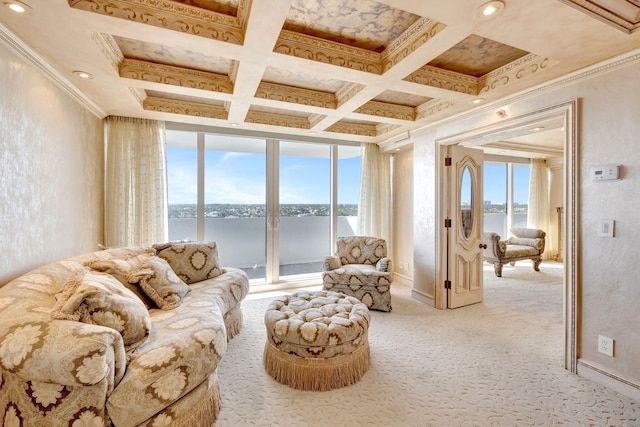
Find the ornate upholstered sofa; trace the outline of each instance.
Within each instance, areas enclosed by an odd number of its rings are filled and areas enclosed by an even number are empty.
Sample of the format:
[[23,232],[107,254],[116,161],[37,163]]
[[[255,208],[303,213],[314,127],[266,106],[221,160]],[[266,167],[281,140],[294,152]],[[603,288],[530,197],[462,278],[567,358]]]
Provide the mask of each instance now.
[[242,324],[241,302],[248,292],[248,279],[243,271],[214,265],[218,260],[216,244],[163,245],[152,248],[116,248],[86,254],[40,267],[19,277],[0,288],[0,425],[31,426],[212,426],[220,409],[220,394],[216,368],[226,349],[227,341],[240,331]]
[[393,277],[391,260],[387,256],[386,240],[380,238],[365,236],[352,236],[348,237],[339,237],[336,242],[336,255],[324,257],[322,278],[323,282],[323,290],[338,292],[355,297],[364,303],[368,308],[388,312],[392,310],[390,289]]
[[501,240],[501,237],[497,233],[491,232],[484,232],[484,260],[493,264],[495,273],[497,277],[502,277],[502,266],[508,263],[513,266],[516,261],[528,259],[533,260],[533,267],[535,271],[539,271],[539,266],[542,260],[541,256],[545,247],[545,238],[546,234],[543,230],[531,228],[512,228],[510,231],[512,236],[505,240]]

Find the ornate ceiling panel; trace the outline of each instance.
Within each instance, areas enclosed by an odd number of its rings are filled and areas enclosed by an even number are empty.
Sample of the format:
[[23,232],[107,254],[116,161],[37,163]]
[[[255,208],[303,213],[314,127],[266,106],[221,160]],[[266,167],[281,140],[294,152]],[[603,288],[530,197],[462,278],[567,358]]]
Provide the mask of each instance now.
[[184,48],[168,47],[156,43],[114,36],[115,41],[122,54],[125,58],[151,62],[185,68],[221,74],[229,74],[231,67],[232,60],[227,58],[220,57]]
[[353,1],[349,0],[293,0],[283,28],[290,31],[336,42],[342,44],[380,53],[387,47],[389,43],[397,38],[421,17],[376,1],[366,0]]
[[[397,0],[23,0],[32,3],[33,13],[18,18],[5,7],[0,7],[0,36],[20,38],[107,114],[149,118],[247,130],[284,133],[316,140],[331,139],[379,143],[403,137],[407,132],[477,107],[470,102],[479,97],[490,103],[632,49],[640,49],[640,32],[634,32],[640,21],[640,0],[545,0],[526,2],[504,1],[505,6],[497,17],[480,20],[468,0],[401,1]],[[72,71],[88,70],[95,78],[81,82]],[[594,20],[576,10],[586,11]]]
[[482,37],[475,35],[471,35],[466,38],[451,48],[428,63],[429,66],[462,74],[475,77],[480,77],[516,60],[528,54],[528,52]]

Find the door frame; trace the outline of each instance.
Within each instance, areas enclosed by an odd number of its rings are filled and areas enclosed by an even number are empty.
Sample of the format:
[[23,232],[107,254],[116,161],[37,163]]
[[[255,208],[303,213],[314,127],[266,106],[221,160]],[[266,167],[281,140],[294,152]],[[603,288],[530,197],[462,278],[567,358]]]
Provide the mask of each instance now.
[[437,181],[436,210],[438,217],[436,223],[436,251],[438,258],[436,263],[435,308],[446,309],[447,299],[447,292],[445,288],[446,268],[446,230],[444,226],[447,210],[448,193],[446,179],[446,170],[444,160],[447,155],[447,145],[459,144],[484,138],[488,141],[493,134],[533,125],[538,122],[554,118],[562,118],[564,122],[564,218],[565,229],[563,242],[564,264],[563,290],[564,316],[564,367],[572,373],[577,373],[577,328],[579,317],[577,304],[578,288],[577,265],[579,253],[578,216],[578,159],[579,147],[577,123],[578,111],[578,98],[569,101],[525,113],[512,117],[500,117],[499,121],[475,127],[456,133],[436,138],[437,159],[436,172]]

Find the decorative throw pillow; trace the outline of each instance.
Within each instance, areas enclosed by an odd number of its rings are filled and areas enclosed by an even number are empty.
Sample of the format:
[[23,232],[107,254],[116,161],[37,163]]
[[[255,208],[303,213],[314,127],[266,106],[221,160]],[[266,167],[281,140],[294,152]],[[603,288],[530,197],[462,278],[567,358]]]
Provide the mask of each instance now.
[[56,303],[52,311],[52,319],[71,320],[108,327],[117,330],[122,336],[126,352],[130,352],[134,350],[148,339],[151,327],[151,320],[148,311],[139,298],[126,288],[116,279],[109,274],[87,270],[72,278],[64,284],[62,291],[56,295]]
[[204,280],[214,278],[225,272],[220,266],[217,246],[215,242],[190,242],[186,243],[176,243],[158,244],[153,246],[157,251],[157,255],[166,260],[175,272],[185,283],[190,284]]
[[101,272],[109,273],[118,280],[128,289],[134,293],[144,304],[147,308],[151,308],[155,307],[154,301],[138,286],[139,277],[132,273],[138,270],[145,262],[154,257],[155,254],[147,253],[133,255],[125,258],[120,259],[100,260],[88,262],[84,265],[94,270]]
[[176,274],[168,263],[163,259],[157,256],[154,256],[143,263],[138,270],[134,271],[132,275],[138,278],[139,284],[145,294],[151,298],[156,305],[162,309],[167,310],[177,307],[182,299],[189,291],[189,287]]

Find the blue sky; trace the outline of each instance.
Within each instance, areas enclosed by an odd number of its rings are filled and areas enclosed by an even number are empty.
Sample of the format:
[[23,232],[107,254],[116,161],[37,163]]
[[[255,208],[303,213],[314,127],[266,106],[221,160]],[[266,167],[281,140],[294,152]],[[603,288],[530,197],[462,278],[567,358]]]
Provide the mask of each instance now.
[[[506,164],[485,163],[483,168],[484,180],[484,191],[483,198],[485,201],[498,202],[506,202]],[[529,176],[530,170],[529,165],[523,164],[521,165],[517,164],[514,169],[514,199],[515,203],[528,203],[529,183]]]
[[[259,153],[247,153],[207,150],[205,156],[205,203],[254,204],[265,204],[266,194],[266,155]],[[329,160],[325,158],[317,158],[290,156],[280,156],[280,204],[328,204],[330,199]],[[195,204],[197,196],[197,163],[196,150],[167,147],[169,204]],[[359,157],[339,159],[339,188],[338,203],[358,203],[358,191],[360,183]]]
[[[266,155],[261,153],[247,153],[207,150],[205,157],[205,203],[254,204],[265,204],[266,192]],[[280,159],[280,203],[285,204],[328,204],[330,195],[329,172],[329,160],[325,158],[299,157],[282,155]],[[169,198],[169,204],[195,204],[197,195],[197,165],[196,150],[167,147]],[[360,157],[351,157],[339,160],[339,188],[338,203],[358,203],[358,193],[360,181]],[[505,164],[484,163],[484,201],[504,202],[506,198],[506,168]],[[524,203],[528,202],[529,170],[528,165],[517,165],[514,170],[515,180],[515,203]],[[469,196],[463,195],[463,200],[467,200]]]

